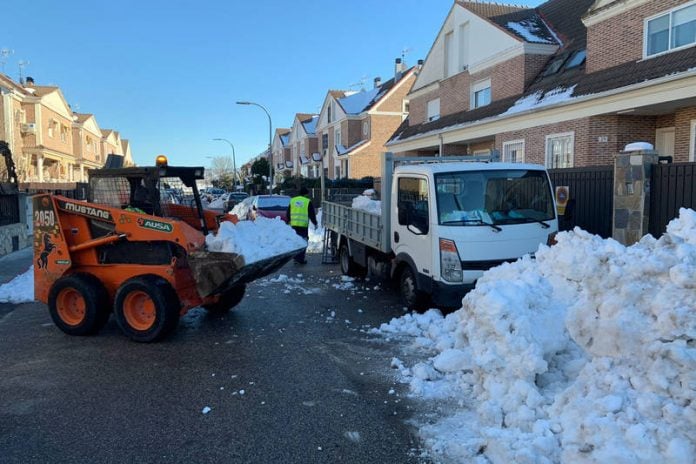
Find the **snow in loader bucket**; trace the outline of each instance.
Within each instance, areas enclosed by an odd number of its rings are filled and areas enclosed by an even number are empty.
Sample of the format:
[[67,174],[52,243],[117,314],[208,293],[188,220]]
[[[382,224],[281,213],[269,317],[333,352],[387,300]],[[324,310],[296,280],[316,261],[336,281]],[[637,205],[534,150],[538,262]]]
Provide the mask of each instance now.
[[236,286],[248,283],[268,275],[279,269],[303,249],[304,247],[295,250],[246,264],[244,256],[238,253],[202,251],[190,253],[188,260],[194,276],[199,294],[204,297],[213,295],[224,294]]

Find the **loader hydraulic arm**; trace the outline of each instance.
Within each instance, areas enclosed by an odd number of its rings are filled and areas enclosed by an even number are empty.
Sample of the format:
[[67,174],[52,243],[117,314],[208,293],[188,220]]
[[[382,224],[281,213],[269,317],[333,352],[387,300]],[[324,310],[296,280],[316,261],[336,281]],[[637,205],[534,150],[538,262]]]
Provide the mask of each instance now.
[[18,185],[18,179],[15,166],[9,146],[5,141],[0,140],[0,153],[4,158],[7,169],[8,175],[8,181]]

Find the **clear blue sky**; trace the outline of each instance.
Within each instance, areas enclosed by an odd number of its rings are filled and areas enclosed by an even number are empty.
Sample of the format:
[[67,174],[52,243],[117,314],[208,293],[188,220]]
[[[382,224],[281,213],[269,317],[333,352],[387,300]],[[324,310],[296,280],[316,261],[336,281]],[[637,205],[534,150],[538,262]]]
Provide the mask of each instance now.
[[[274,128],[290,126],[295,112],[317,112],[328,89],[344,89],[365,77],[368,89],[376,75],[388,80],[393,74],[394,61],[405,47],[412,49],[405,57],[410,66],[426,55],[454,0],[305,0],[285,1],[273,0],[123,1],[115,2],[74,0],[66,2],[35,0],[29,3],[13,1],[2,6],[3,25],[0,31],[0,48],[14,49],[5,68],[6,74],[18,79],[18,60],[30,61],[23,74],[34,77],[37,85],[58,85],[75,111],[95,114],[100,127],[119,130],[131,143],[136,164],[151,164],[156,154],[167,154],[172,165],[208,165],[207,156],[230,155],[229,146],[212,138],[227,138],[235,144],[238,166],[265,149],[268,141],[268,121],[260,108],[234,105],[237,100],[249,100],[265,105],[271,113]],[[535,6],[542,2],[530,0],[517,3]]]

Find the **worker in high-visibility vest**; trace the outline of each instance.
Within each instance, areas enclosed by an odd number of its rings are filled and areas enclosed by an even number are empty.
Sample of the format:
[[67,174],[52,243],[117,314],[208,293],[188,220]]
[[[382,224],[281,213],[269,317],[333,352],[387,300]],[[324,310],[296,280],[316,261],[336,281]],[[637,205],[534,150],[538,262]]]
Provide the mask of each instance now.
[[[317,223],[315,210],[311,200],[307,196],[309,192],[306,187],[302,187],[299,195],[292,198],[291,199],[287,209],[287,214],[290,226],[302,237],[308,241],[308,229],[310,221],[317,228]],[[294,257],[294,261],[299,264],[306,264],[306,247]]]

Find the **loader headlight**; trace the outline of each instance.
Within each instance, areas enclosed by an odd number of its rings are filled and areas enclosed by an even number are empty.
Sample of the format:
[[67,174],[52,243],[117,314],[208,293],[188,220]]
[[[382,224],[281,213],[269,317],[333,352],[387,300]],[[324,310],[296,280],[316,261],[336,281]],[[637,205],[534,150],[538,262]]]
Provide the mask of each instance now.
[[441,275],[443,279],[449,282],[463,282],[463,275],[461,263],[455,242],[451,240],[441,238],[439,241],[440,257],[440,263]]

